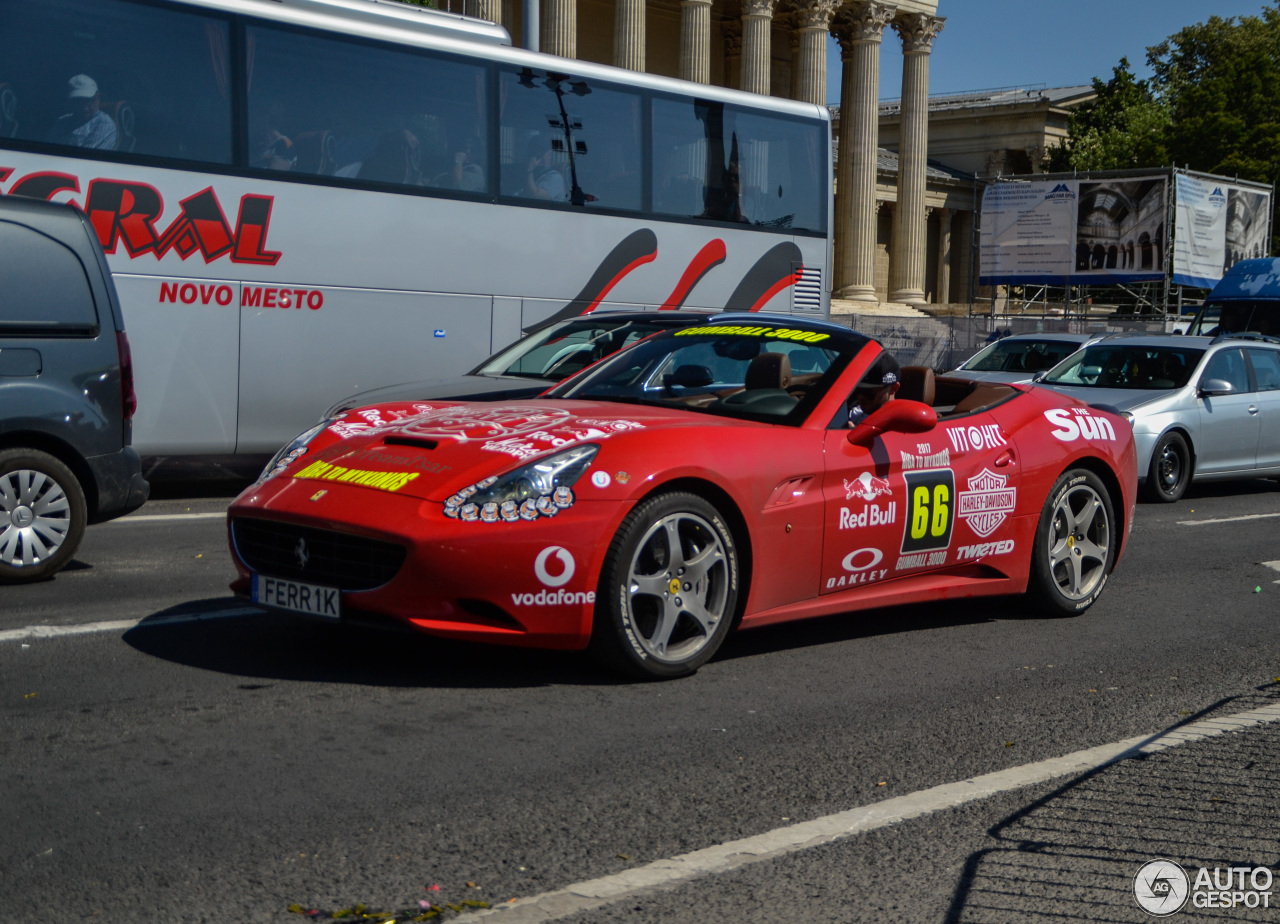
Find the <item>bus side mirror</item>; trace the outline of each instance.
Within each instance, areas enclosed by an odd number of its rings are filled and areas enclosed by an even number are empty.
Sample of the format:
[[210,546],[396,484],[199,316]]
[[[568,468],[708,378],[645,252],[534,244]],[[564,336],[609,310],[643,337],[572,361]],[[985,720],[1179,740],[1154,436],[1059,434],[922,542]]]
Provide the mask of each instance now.
[[892,400],[871,414],[848,433],[848,441],[856,446],[870,447],[876,438],[886,432],[907,433],[919,433],[931,430],[937,425],[937,413],[932,407],[923,403],[906,399]]

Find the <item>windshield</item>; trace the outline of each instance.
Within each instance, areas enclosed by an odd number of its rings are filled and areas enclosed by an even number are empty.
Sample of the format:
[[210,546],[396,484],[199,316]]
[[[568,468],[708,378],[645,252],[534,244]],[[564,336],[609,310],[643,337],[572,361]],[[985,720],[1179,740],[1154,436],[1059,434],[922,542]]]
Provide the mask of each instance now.
[[1206,302],[1190,329],[1188,334],[1211,335],[1249,331],[1271,336],[1280,336],[1280,300],[1233,300],[1217,302]]
[[797,425],[803,421],[852,358],[867,341],[862,336],[770,327],[691,327],[645,341],[607,361],[591,371],[550,391],[549,397],[602,400],[662,406],[723,416]]
[[1200,349],[1114,344],[1098,344],[1081,351],[1048,373],[1042,381],[1049,384],[1106,388],[1155,390],[1180,388],[1188,382],[1204,352]]
[[1051,368],[1078,348],[1079,343],[1075,341],[1053,340],[1005,339],[991,344],[966,361],[960,368],[969,371],[994,372],[1036,372]]
[[565,321],[535,332],[487,360],[470,374],[497,376],[501,375],[560,381],[620,349],[661,330],[670,329],[671,323],[621,317],[587,317]]

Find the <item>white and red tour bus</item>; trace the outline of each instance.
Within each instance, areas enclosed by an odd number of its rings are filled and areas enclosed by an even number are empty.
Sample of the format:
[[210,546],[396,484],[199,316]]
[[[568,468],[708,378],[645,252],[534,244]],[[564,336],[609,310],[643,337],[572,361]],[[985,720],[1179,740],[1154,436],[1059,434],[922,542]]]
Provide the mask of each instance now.
[[133,442],[144,457],[270,453],[342,396],[379,385],[462,373],[539,321],[606,308],[696,307],[826,314],[831,240],[831,125],[825,109],[514,49],[502,27],[437,11],[358,0],[0,0],[0,194],[75,203],[87,213],[109,257],[132,342],[138,399]]

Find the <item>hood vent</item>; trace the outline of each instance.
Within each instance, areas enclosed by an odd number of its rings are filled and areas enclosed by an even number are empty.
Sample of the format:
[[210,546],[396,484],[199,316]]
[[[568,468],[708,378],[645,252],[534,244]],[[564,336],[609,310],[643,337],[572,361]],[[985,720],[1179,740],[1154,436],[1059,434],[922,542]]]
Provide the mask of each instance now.
[[386,436],[383,441],[383,445],[391,445],[408,446],[426,449],[435,449],[438,445],[438,441],[422,437],[417,437],[406,435]]

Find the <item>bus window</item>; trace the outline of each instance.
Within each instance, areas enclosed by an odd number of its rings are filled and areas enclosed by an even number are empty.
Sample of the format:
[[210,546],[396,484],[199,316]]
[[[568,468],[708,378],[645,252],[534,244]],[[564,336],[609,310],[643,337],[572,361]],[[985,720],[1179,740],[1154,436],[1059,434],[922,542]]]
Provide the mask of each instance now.
[[111,0],[0,0],[0,81],[16,96],[18,119],[7,133],[19,140],[50,143],[87,150],[116,151],[226,164],[231,161],[231,112],[229,71],[229,28],[226,22],[188,9],[178,10]]
[[374,45],[253,27],[247,33],[250,166],[271,170],[297,172],[392,184],[485,193],[489,187],[485,146],[485,67],[441,56],[401,51]]
[[502,192],[511,196],[565,202],[588,207],[638,211],[642,206],[641,173],[641,99],[640,94],[554,72],[523,68],[501,74]]
[[820,128],[766,114],[747,113],[717,102],[658,99],[654,100],[654,211],[681,217],[701,217],[781,229],[825,230],[824,137]]

